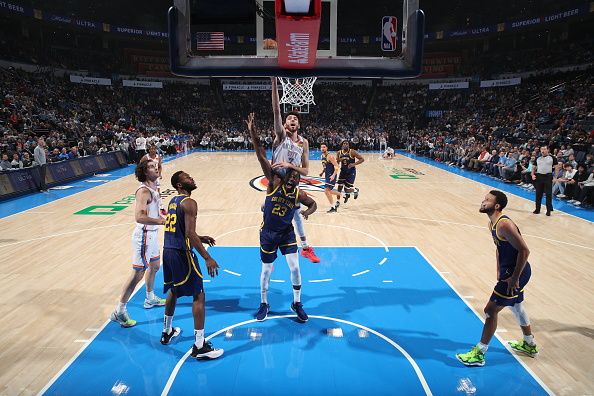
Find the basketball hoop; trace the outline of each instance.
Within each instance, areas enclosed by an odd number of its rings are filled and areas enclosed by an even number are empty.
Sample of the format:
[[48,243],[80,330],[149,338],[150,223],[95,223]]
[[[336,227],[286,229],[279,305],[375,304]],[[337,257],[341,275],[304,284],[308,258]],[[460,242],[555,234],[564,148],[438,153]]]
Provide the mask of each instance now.
[[279,102],[283,104],[285,103],[297,106],[302,106],[311,104],[315,105],[313,91],[313,86],[318,77],[291,78],[279,77],[278,78],[282,85],[283,89],[283,95]]

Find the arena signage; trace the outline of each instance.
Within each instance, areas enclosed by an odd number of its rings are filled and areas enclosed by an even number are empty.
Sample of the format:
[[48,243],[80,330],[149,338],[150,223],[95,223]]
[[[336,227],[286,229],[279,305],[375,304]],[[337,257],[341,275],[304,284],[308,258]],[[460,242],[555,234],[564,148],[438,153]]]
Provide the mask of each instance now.
[[521,78],[508,78],[510,79],[489,80],[485,80],[480,82],[480,87],[483,88],[490,87],[511,86],[517,85],[521,84]]
[[111,86],[112,84],[111,79],[103,78],[86,77],[73,75],[70,75],[70,81],[74,83],[77,83],[93,85],[98,85]]
[[226,91],[263,91],[261,90],[267,91],[271,90],[271,83],[265,84],[245,84],[229,83],[227,84],[223,84],[223,90]]
[[[542,16],[533,16],[522,20],[512,21],[505,21],[492,25],[456,29],[451,31],[426,32],[425,40],[433,40],[456,39],[512,30],[530,27],[536,25],[562,21],[568,18],[579,16],[584,16],[592,11],[590,2],[585,2],[577,7]],[[137,36],[143,36],[161,39],[168,37],[169,33],[132,27],[120,26],[111,26],[110,22],[91,21],[79,19],[69,16],[55,15],[41,9],[36,9],[30,6],[21,5],[14,2],[0,1],[0,11],[16,13],[37,19],[56,23],[69,24],[85,29],[102,31],[108,33],[116,33]],[[338,37],[339,43],[359,44],[382,43],[383,35],[372,37],[368,35],[363,35],[352,37]],[[256,37],[230,36],[230,43],[242,44],[256,42]],[[298,40],[294,40],[296,50],[301,51],[300,57],[295,60],[303,63],[302,43],[310,44],[318,40],[304,40],[299,36]],[[329,37],[321,37],[321,42],[329,42]]]
[[429,90],[437,90],[458,89],[468,89],[469,87],[469,82],[467,81],[462,81],[464,82],[435,83],[429,84]]
[[122,80],[123,86],[126,87],[152,88],[163,88],[163,82],[157,81],[150,81],[130,80]]

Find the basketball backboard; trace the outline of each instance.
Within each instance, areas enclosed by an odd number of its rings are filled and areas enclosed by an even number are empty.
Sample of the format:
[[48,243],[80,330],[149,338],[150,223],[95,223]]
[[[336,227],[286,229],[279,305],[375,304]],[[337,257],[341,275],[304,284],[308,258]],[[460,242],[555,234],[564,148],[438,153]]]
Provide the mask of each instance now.
[[[175,0],[168,13],[171,71],[176,75],[194,77],[266,77],[270,76],[299,77],[317,76],[331,78],[408,78],[417,76],[421,73],[424,33],[424,13],[418,9],[418,0],[399,0],[395,1],[375,0],[368,2],[357,0],[321,0],[321,16],[317,54],[313,67],[296,69],[279,66],[275,28],[275,0]],[[391,44],[386,38],[392,33]]]

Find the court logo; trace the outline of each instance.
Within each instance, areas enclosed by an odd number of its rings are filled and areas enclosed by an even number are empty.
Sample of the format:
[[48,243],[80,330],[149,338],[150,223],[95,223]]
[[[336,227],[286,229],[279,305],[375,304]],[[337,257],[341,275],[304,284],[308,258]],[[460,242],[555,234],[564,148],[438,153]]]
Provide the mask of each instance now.
[[413,174],[409,173],[405,170],[403,170],[396,168],[392,168],[391,171],[390,177],[394,179],[407,180],[411,180],[418,179],[418,177]]
[[425,174],[413,168],[405,168],[403,169],[413,174],[418,175],[425,175]]
[[[316,177],[301,177],[299,187],[302,190],[306,191],[319,192],[323,192],[325,188],[325,183],[324,179]],[[269,183],[268,179],[264,175],[257,177],[253,178],[249,183],[251,187],[259,191],[266,191]]]
[[[112,203],[113,204],[107,205],[92,205],[73,214],[77,215],[98,215],[100,216],[113,215],[123,210],[132,205],[135,200],[135,196],[136,195],[132,194]],[[160,192],[161,199],[162,198],[174,195],[178,192],[173,189],[167,189]]]

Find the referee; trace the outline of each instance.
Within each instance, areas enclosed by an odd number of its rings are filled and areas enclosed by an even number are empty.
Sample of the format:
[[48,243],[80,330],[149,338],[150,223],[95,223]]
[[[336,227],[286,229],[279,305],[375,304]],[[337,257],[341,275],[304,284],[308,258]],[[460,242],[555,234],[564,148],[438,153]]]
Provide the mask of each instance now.
[[540,148],[541,155],[536,159],[536,166],[533,166],[532,171],[532,179],[534,182],[536,193],[536,197],[535,201],[536,207],[533,213],[538,214],[540,213],[541,203],[543,192],[546,194],[546,206],[547,208],[546,215],[550,216],[553,210],[552,203],[552,167],[557,164],[557,159],[549,154],[548,146],[545,145]]

